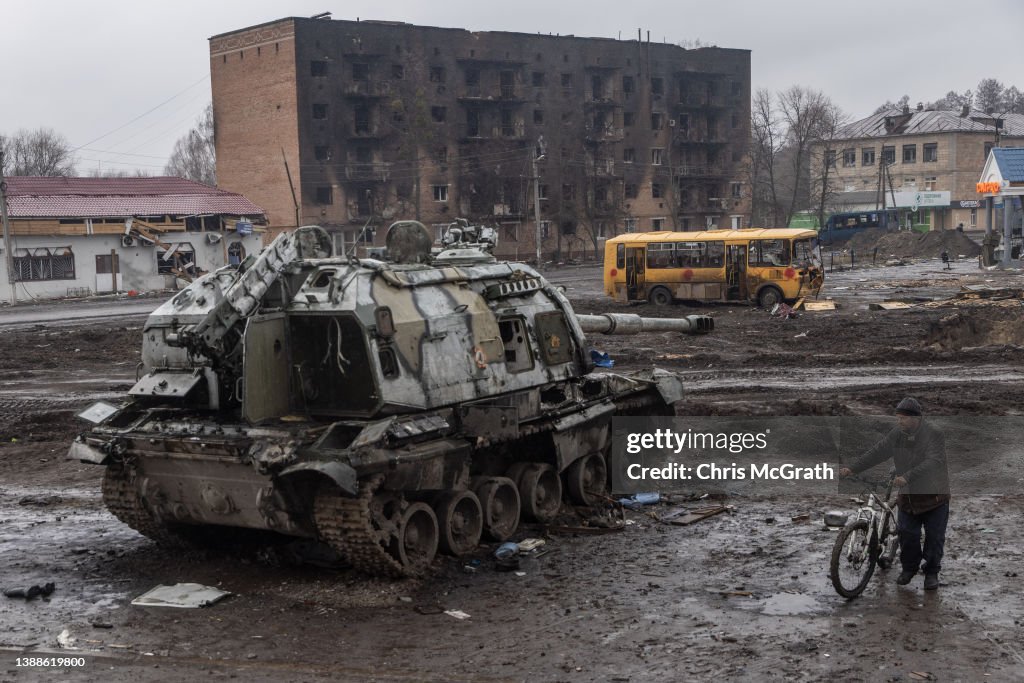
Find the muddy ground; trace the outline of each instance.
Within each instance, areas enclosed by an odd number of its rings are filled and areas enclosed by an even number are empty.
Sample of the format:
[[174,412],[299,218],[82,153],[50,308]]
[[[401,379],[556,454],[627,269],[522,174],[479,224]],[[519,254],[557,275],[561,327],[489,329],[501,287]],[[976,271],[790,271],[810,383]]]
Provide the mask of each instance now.
[[[237,553],[164,551],[113,519],[99,502],[100,469],[63,459],[78,425],[72,413],[97,399],[116,397],[134,381],[143,319],[134,310],[123,317],[74,322],[76,306],[68,304],[59,324],[0,318],[0,389],[0,586],[7,588],[55,581],[53,596],[28,602],[0,597],[0,681],[57,680],[153,681],[234,678],[243,680],[692,681],[721,680],[904,681],[927,673],[942,681],[1024,680],[1024,534],[1020,527],[1024,498],[1008,490],[954,499],[942,589],[926,595],[919,578],[907,589],[894,586],[894,572],[878,574],[862,597],[849,603],[835,595],[826,575],[833,534],[818,522],[824,509],[853,506],[847,496],[727,496],[735,511],[684,528],[659,524],[641,512],[629,512],[626,530],[595,536],[550,535],[543,556],[523,561],[521,575],[495,572],[486,547],[468,561],[443,558],[427,579],[392,582],[365,578],[348,570],[293,563],[288,548]],[[957,262],[949,272],[934,260],[898,267],[866,268],[830,275],[826,292],[840,308],[783,320],[743,305],[661,309],[611,304],[600,293],[600,268],[588,267],[551,272],[582,313],[613,309],[657,316],[703,313],[716,317],[716,333],[700,338],[665,334],[591,339],[625,371],[655,365],[677,371],[688,384],[680,415],[856,415],[888,413],[901,396],[912,393],[934,414],[1020,416],[1024,373],[1024,338],[1019,301],[870,311],[872,301],[942,299],[966,285],[1022,286],[1021,274],[978,271],[975,262]],[[129,600],[156,585],[181,581],[220,586],[236,595],[201,611],[132,607]],[[84,667],[19,668],[17,657],[84,656]],[[57,636],[67,628],[76,650],[58,649]],[[464,621],[438,612],[440,607],[469,613]],[[542,529],[525,527],[519,537],[544,536]],[[790,521],[809,513],[807,524]]]

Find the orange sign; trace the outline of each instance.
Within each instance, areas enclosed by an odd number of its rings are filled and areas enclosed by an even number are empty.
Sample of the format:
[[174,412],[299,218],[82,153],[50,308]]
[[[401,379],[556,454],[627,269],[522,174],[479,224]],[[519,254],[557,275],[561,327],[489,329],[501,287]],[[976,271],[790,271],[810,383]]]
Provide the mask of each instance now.
[[986,194],[997,194],[1001,189],[1001,184],[997,182],[980,182],[976,184],[976,189],[977,193]]

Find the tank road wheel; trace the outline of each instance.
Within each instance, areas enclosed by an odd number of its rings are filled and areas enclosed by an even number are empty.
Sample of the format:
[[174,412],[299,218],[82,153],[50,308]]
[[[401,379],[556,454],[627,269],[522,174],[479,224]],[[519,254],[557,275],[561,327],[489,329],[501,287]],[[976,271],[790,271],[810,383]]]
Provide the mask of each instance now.
[[479,479],[474,482],[474,489],[483,510],[483,529],[489,538],[501,542],[508,540],[517,529],[521,513],[520,498],[515,481],[505,477],[488,477]]
[[470,552],[479,544],[483,528],[483,515],[480,501],[473,492],[466,490],[444,492],[433,506],[436,515],[440,533],[439,541],[442,552],[451,555],[460,556]]
[[511,465],[506,472],[505,476],[513,482],[514,482],[517,488],[520,487],[520,482],[525,471],[534,465],[535,463],[527,461],[522,462],[517,462]]
[[594,506],[600,503],[607,491],[607,470],[605,460],[601,453],[592,453],[576,460],[566,469],[565,476],[569,499],[576,505]]
[[551,465],[538,463],[534,463],[523,472],[519,484],[520,498],[524,515],[529,519],[544,523],[552,521],[560,510],[562,491],[561,478]]
[[382,474],[361,483],[359,495],[353,498],[344,494],[331,482],[323,484],[317,492],[314,503],[314,518],[318,534],[331,548],[340,553],[357,569],[367,574],[400,577],[419,574],[428,566],[435,556],[438,542],[437,519],[425,503],[408,504],[400,495],[390,492],[376,492],[385,478]]
[[401,518],[397,536],[393,537],[389,553],[406,569],[407,573],[420,573],[430,565],[436,555],[439,542],[438,520],[434,512],[426,503],[416,502],[406,508]]
[[116,464],[106,467],[102,484],[102,498],[107,509],[120,521],[136,531],[162,545],[180,545],[180,539],[171,533],[166,526],[156,519],[145,505],[137,486],[134,475],[134,471],[120,464]]

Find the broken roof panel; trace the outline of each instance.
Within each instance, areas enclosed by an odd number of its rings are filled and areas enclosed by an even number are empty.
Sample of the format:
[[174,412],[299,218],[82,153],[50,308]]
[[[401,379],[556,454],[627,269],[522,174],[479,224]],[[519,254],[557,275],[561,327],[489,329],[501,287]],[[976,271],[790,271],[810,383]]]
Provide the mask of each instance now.
[[[965,118],[957,111],[935,110],[912,110],[908,112],[894,108],[877,113],[843,127],[837,135],[837,139],[851,139],[948,132],[960,132],[995,133],[994,116],[978,110],[972,110]],[[1024,114],[1005,114],[998,117],[1004,119],[1002,135],[1024,136]],[[887,131],[886,122],[888,118],[895,126]]]
[[261,216],[264,211],[241,195],[178,177],[112,178],[45,177],[8,177],[8,210],[11,218],[64,218],[125,217],[163,215],[186,215],[223,214],[243,216]]

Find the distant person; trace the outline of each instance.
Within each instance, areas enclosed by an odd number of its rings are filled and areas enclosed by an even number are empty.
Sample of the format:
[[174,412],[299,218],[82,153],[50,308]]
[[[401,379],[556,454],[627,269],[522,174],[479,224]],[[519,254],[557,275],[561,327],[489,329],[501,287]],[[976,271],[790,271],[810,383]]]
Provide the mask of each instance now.
[[[843,478],[859,473],[892,457],[895,467],[896,476],[894,483],[899,489],[897,522],[902,570],[897,580],[898,585],[908,585],[918,571],[923,569],[925,591],[938,589],[949,513],[949,479],[943,434],[923,420],[921,404],[915,399],[907,397],[900,402],[895,410],[898,424],[877,443],[847,466],[840,468],[839,473]],[[922,527],[924,532],[924,544],[922,553]]]
[[963,232],[964,230],[964,225],[962,222],[958,224],[957,229],[958,232]]
[[951,268],[950,259],[949,255],[948,250],[944,249],[941,253],[941,262],[945,265],[945,269],[950,270]]

